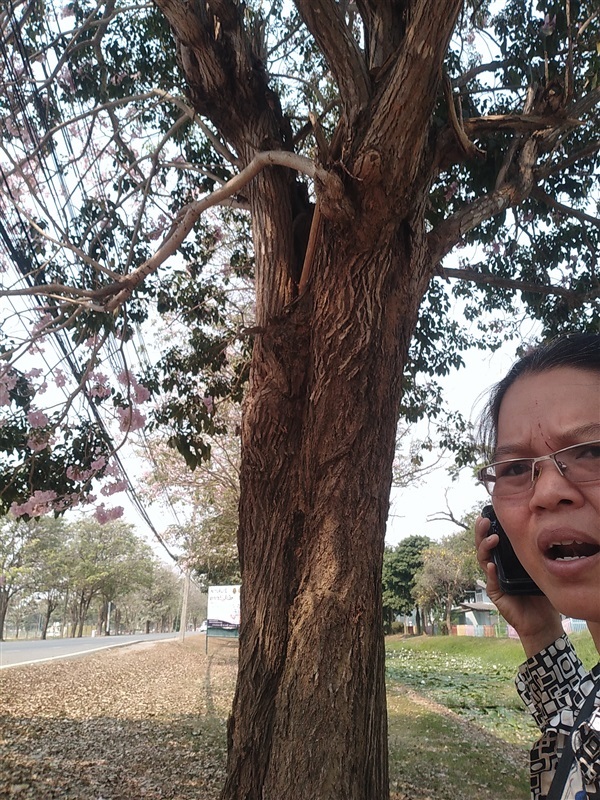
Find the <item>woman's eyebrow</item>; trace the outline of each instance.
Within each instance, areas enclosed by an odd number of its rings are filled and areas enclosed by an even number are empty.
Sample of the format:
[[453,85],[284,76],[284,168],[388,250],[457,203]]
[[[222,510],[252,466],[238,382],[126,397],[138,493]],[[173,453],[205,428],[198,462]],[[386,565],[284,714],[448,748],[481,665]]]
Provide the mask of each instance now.
[[[560,442],[564,442],[564,446],[574,445],[600,437],[600,423],[588,423],[568,430],[560,434],[556,439]],[[494,452],[494,461],[498,461],[505,457],[510,456],[513,458],[525,458],[532,457],[530,453],[528,445],[516,444],[510,444],[497,448]]]
[[[520,458],[526,458],[531,457],[529,454],[529,448],[526,446],[515,444],[513,445],[509,444],[495,450],[493,460],[495,461],[499,461],[508,456],[512,457],[509,460]],[[521,453],[524,455],[517,455]]]

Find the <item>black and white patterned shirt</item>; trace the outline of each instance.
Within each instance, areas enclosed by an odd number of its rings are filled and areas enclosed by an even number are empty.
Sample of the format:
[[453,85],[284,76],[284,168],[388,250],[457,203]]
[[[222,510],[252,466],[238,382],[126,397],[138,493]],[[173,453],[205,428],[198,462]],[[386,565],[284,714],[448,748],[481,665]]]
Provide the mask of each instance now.
[[[563,635],[547,648],[534,656],[520,667],[516,680],[517,690],[543,734],[531,750],[531,800],[544,800],[549,790],[566,738],[570,735],[575,759],[561,800],[600,800],[600,692],[597,688],[600,677],[600,662],[589,673],[584,668],[567,636]],[[573,726],[578,710],[592,690],[597,692],[594,707],[590,715],[573,730]]]

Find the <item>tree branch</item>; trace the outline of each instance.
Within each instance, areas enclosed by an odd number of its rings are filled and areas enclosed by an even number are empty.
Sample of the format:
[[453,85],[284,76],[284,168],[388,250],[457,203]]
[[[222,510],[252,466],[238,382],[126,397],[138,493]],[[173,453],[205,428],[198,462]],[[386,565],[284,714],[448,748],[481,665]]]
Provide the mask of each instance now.
[[573,208],[565,205],[559,202],[545,192],[540,188],[535,188],[531,193],[533,197],[548,206],[558,211],[567,216],[574,217],[583,222],[588,222],[600,229],[600,218],[595,217]]
[[129,298],[133,291],[149,275],[156,271],[163,262],[176,252],[204,211],[228,199],[243,188],[267,166],[282,166],[305,174],[313,179],[317,177],[326,184],[329,174],[317,167],[313,161],[307,158],[284,151],[267,151],[257,154],[246,168],[209,196],[182,208],[172,228],[155,254],[147,261],[113,286],[114,296],[106,305],[106,311],[113,311]]
[[574,153],[559,161],[551,161],[550,159],[542,166],[536,170],[536,180],[541,181],[546,179],[551,176],[564,171],[569,167],[578,162],[586,158],[590,158],[598,154],[600,150],[600,140]]
[[460,519],[455,516],[449,504],[448,497],[448,491],[445,491],[445,497],[446,507],[447,511],[438,511],[427,516],[426,520],[427,522],[438,521],[443,521],[450,522],[465,530],[469,530],[470,526]]
[[489,272],[486,265],[482,264],[479,270],[475,267],[467,268],[442,268],[440,275],[447,279],[457,279],[485,285],[511,289],[544,295],[553,295],[563,297],[574,305],[578,303],[587,302],[600,297],[600,287],[584,294],[572,290],[565,287],[535,283],[502,277]]
[[347,26],[337,3],[332,0],[296,0],[295,5],[326,59],[331,69],[340,92],[341,102],[348,118],[353,119],[361,108],[366,105],[371,94],[371,83],[364,57]]
[[456,78],[452,82],[456,88],[461,88],[478,75],[485,72],[493,72],[500,69],[504,69],[512,65],[517,63],[517,59],[513,59],[499,60],[477,65],[473,67],[466,72]]
[[428,235],[430,251],[433,264],[438,264],[466,234],[482,222],[501,213],[521,200],[521,195],[513,183],[507,183],[464,207],[454,214],[444,220],[434,229]]
[[[508,126],[523,133],[530,125],[534,132],[519,145],[517,163],[505,165],[502,172],[502,177],[493,191],[469,204],[439,224],[428,236],[433,263],[437,264],[461,239],[468,232],[484,221],[521,202],[534,191],[537,182],[545,176],[544,168],[534,169],[538,154],[553,148],[561,137],[572,127],[585,124],[578,117],[588,112],[600,102],[600,86],[568,108],[569,117],[550,117],[525,114],[474,119],[465,121],[464,126],[466,132],[471,133],[478,129],[481,133],[488,125],[494,132]],[[516,173],[511,181],[504,182],[509,168]],[[595,153],[600,146],[599,142],[591,147]],[[540,128],[549,128],[546,132]]]
[[[421,155],[427,144],[429,136],[429,121],[435,104],[446,49],[462,4],[461,0],[438,0],[435,14],[431,14],[431,4],[425,0],[416,0],[411,5],[406,31],[402,39],[398,53],[381,81],[378,95],[374,102],[371,125],[363,143],[362,152],[368,155],[370,151],[380,156],[384,172],[389,172],[391,180],[402,172],[402,184],[411,188],[421,164]],[[397,120],[400,116],[404,120],[402,130],[398,130]],[[412,195],[404,200],[412,203],[414,199]],[[412,166],[415,174],[405,171]],[[404,214],[404,210],[398,209],[398,214]]]

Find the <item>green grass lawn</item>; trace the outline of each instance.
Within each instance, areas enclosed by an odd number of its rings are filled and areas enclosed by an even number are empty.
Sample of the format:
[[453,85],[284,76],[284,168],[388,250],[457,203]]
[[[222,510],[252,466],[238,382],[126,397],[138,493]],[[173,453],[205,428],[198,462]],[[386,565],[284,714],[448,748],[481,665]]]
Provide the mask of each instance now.
[[[392,797],[401,800],[486,800],[491,797],[506,800],[525,800],[529,797],[527,751],[539,733],[516,693],[513,679],[524,658],[520,643],[516,640],[446,636],[409,638],[391,637],[386,638],[386,660],[388,691],[388,717]],[[588,668],[598,661],[598,655],[588,633],[571,636],[580,656]],[[427,699],[421,704],[413,692]]]

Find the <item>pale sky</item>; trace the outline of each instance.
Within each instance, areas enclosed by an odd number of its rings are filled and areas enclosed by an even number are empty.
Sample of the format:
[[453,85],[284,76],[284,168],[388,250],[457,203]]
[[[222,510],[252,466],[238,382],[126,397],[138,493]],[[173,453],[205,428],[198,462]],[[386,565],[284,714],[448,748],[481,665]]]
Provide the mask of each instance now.
[[[424,535],[437,539],[455,532],[457,527],[448,521],[427,521],[428,516],[447,511],[445,492],[454,517],[459,518],[476,504],[485,505],[488,493],[474,479],[470,469],[463,469],[458,480],[452,481],[444,466],[440,466],[414,488],[392,490],[386,544],[393,545],[410,535]],[[449,408],[458,410],[475,424],[487,398],[489,390],[505,375],[515,359],[514,355],[518,342],[512,341],[494,354],[478,351],[469,352],[463,356],[467,367],[450,375],[442,382]]]

